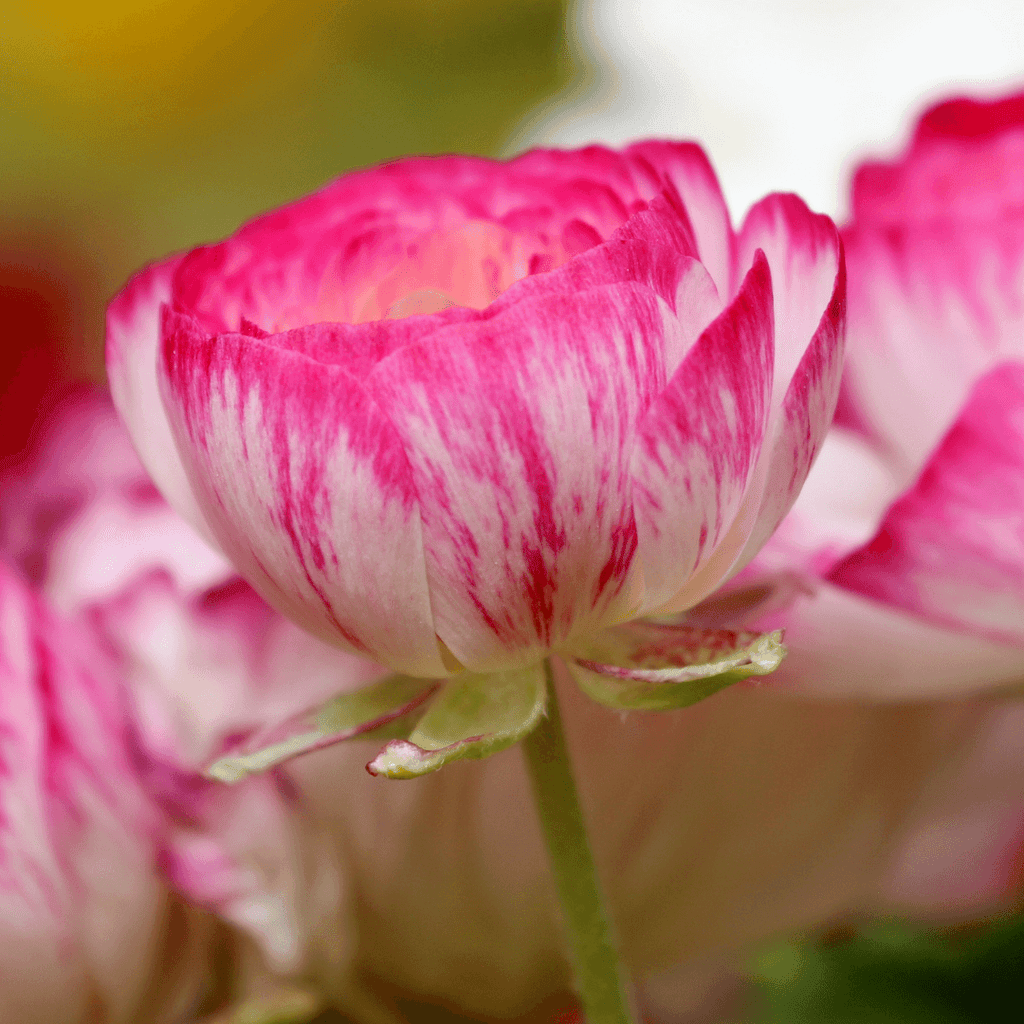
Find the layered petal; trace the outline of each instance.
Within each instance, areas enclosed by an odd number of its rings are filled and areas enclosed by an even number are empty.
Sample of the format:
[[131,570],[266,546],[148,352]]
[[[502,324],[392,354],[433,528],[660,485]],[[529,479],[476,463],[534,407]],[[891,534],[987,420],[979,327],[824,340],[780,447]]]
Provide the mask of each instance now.
[[[697,569],[720,551],[720,544],[734,523],[750,486],[768,425],[773,381],[773,339],[772,284],[767,261],[758,255],[733,303],[704,331],[644,417],[632,461],[633,497],[640,560],[645,580],[644,609],[649,610],[673,603]],[[734,550],[722,570],[727,571],[738,550]]]
[[648,141],[634,144],[625,151],[631,156],[642,158],[668,179],[680,197],[695,236],[698,257],[709,273],[723,302],[735,293],[742,279],[736,271],[736,242],[728,211],[718,180],[703,150],[697,144],[660,141]]
[[833,568],[828,578],[837,585],[942,625],[995,640],[1024,646],[1024,362],[1002,364],[979,380],[957,421],[932,456],[920,477],[890,508],[873,539]]
[[142,463],[161,491],[187,520],[208,542],[213,543],[212,535],[195,500],[161,400],[156,372],[160,338],[161,307],[171,298],[172,281],[181,257],[171,257],[163,262],[150,265],[133,277],[109,306],[107,316],[106,359],[112,399],[126,425]]
[[359,381],[339,367],[324,365],[292,351],[246,335],[205,336],[187,317],[172,318],[160,362],[164,396],[187,467],[215,534],[235,563],[273,603],[316,634],[415,675],[444,675],[427,588],[416,485],[401,440],[380,406]]
[[765,254],[772,272],[775,321],[775,350],[770,435],[761,455],[764,464],[758,475],[761,493],[752,530],[732,572],[746,564],[765,543],[796,499],[834,415],[842,370],[846,301],[845,264],[839,235],[829,218],[811,213],[802,201],[791,195],[770,195],[749,211],[737,240],[738,266],[746,266],[758,248]]
[[672,346],[679,322],[650,289],[634,285],[609,285],[568,296],[554,295],[517,303],[491,318],[440,330],[424,342],[404,349],[379,364],[367,382],[379,407],[386,409],[408,455],[420,503],[431,600],[438,635],[462,664],[479,671],[532,662],[574,635],[631,613],[638,602],[633,564],[636,536],[630,499],[629,463],[638,419],[664,383],[665,351]]

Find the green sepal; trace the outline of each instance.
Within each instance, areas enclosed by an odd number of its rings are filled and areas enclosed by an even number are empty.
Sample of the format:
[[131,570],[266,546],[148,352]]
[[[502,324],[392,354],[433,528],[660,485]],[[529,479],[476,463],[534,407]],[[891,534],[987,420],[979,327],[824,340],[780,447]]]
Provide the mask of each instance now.
[[525,669],[483,675],[464,673],[445,681],[423,716],[406,740],[399,739],[389,742],[366,768],[370,773],[396,779],[410,779],[435,771],[451,761],[467,758],[479,759],[498,752],[521,739],[535,728],[545,712],[547,696],[543,664],[538,663]]
[[352,692],[341,694],[317,709],[300,715],[274,728],[253,734],[220,754],[205,770],[205,775],[223,782],[235,783],[251,774],[262,772],[293,757],[342,741],[359,737],[383,739],[395,734],[407,735],[413,723],[407,719],[416,711],[421,711],[426,701],[440,686],[439,681],[421,679],[395,674]]
[[615,710],[667,710],[691,705],[734,683],[751,676],[768,674],[778,667],[786,653],[781,630],[762,634],[653,622],[638,622],[603,631],[584,648],[564,659],[578,686],[594,700]]

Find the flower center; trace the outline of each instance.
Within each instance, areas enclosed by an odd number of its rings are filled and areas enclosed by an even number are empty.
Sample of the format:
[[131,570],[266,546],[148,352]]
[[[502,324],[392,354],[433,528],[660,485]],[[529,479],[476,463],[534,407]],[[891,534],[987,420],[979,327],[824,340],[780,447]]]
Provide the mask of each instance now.
[[398,319],[413,315],[422,315],[440,312],[456,304],[455,300],[446,293],[430,288],[424,288],[409,293],[391,305],[387,310],[386,319]]

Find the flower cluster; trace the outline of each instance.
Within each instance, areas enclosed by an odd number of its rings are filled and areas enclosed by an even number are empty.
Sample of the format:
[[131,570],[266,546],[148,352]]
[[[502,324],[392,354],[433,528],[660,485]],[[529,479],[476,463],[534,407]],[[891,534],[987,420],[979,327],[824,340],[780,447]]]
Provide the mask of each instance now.
[[1010,905],[1020,887],[1024,722],[1015,702],[978,699],[1024,681],[1024,176],[1024,99],[956,101],[929,110],[901,158],[856,172],[852,221],[840,231],[793,196],[767,196],[734,231],[709,162],[692,143],[529,153],[507,163],[461,158],[408,160],[351,175],[221,242],[149,267],[113,301],[107,329],[111,395],[75,393],[54,410],[25,464],[3,468],[0,502],[0,1017],[22,1021],[194,1019],[244,1002],[298,1015],[332,1002],[355,1019],[385,1019],[391,993],[491,1017],[521,1014],[570,986],[544,855],[516,750],[397,787],[358,770],[404,778],[500,751],[533,730],[557,687],[595,846],[628,962],[652,1015],[685,1003],[695,960],[728,966],[752,940],[866,911],[966,917]]

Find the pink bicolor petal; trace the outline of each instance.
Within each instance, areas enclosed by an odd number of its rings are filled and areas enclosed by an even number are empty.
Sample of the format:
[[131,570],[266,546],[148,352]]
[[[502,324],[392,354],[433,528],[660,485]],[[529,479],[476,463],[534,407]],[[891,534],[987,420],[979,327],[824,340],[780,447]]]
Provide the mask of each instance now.
[[106,358],[111,395],[143,464],[161,491],[197,531],[210,543],[214,543],[212,534],[197,503],[173,438],[165,409],[160,397],[157,374],[161,308],[171,298],[171,281],[182,257],[172,257],[163,262],[151,265],[133,277],[107,309]]
[[270,602],[320,637],[400,670],[423,676],[447,675],[437,644],[425,573],[416,489],[401,440],[382,410],[353,375],[256,338],[239,335],[206,336],[184,317],[177,317],[167,328],[160,367],[162,388],[177,440],[209,521],[226,553]]
[[637,444],[632,456],[633,500],[638,540],[638,554],[645,581],[644,609],[652,610],[673,600],[698,568],[709,560],[734,523],[749,488],[767,428],[773,371],[772,284],[767,261],[759,254],[733,303],[705,330],[641,422]]
[[841,242],[835,224],[826,216],[812,213],[796,195],[773,193],[755,204],[747,214],[737,239],[737,265],[740,275],[749,267],[757,250],[763,251],[771,270],[775,320],[774,409],[778,409],[812,338],[829,321],[834,335],[840,326],[846,296],[843,275]]
[[873,539],[834,568],[828,578],[837,585],[936,622],[1006,643],[1024,644],[1024,362],[1002,364],[980,380],[952,430],[946,436],[914,486],[893,504]]
[[866,543],[875,533],[889,505],[898,495],[899,489],[891,467],[860,435],[834,425],[826,435],[816,459],[793,507],[745,571],[795,571],[823,577],[842,558]]
[[637,539],[630,504],[629,460],[638,420],[664,382],[665,351],[678,325],[669,308],[645,287],[621,284],[516,303],[492,318],[447,328],[381,362],[366,381],[380,408],[387,409],[408,453],[420,502],[431,597],[438,635],[462,664],[479,672],[527,663],[571,638],[631,613],[637,601],[633,556]]
[[895,225],[941,219],[979,222],[992,220],[1024,204],[1024,182],[1019,171],[1024,159],[1024,93],[990,101],[961,98],[947,99],[922,115],[907,153],[893,163],[867,162],[858,168],[853,181],[853,211],[859,224]]
[[724,303],[738,289],[741,279],[735,270],[736,243],[727,208],[717,177],[702,149],[697,144],[660,141],[635,143],[626,150],[627,154],[649,161],[655,169],[672,183],[682,200],[695,236],[700,261],[708,270]]
[[943,222],[883,230],[856,226],[844,232],[850,277],[847,364],[844,379],[844,418],[864,430],[893,459],[906,483],[911,483],[954,420],[976,379],[1003,359],[1024,359],[1024,295],[1019,284],[1024,276],[1024,214],[1015,209],[994,223],[980,225]]
[[740,616],[739,624],[752,629],[784,628],[788,655],[771,679],[771,686],[817,697],[902,701],[966,696],[1018,684],[1024,673],[1024,650],[930,624],[918,617],[827,583],[817,582],[793,591],[791,604],[759,617]]
[[60,620],[46,609],[7,566],[0,564],[0,1016],[5,1020],[45,1024],[81,1021],[99,1001],[112,1021],[134,1020],[149,977],[149,959],[157,939],[164,893],[153,866],[159,820],[138,779],[127,744],[120,679],[83,623]]
[[768,460],[760,506],[754,528],[738,561],[732,571],[736,571],[752,559],[771,536],[793,504],[799,493],[830,427],[837,402],[843,368],[846,286],[845,265],[840,254],[840,262],[830,302],[788,385],[781,407],[774,415],[766,451]]

